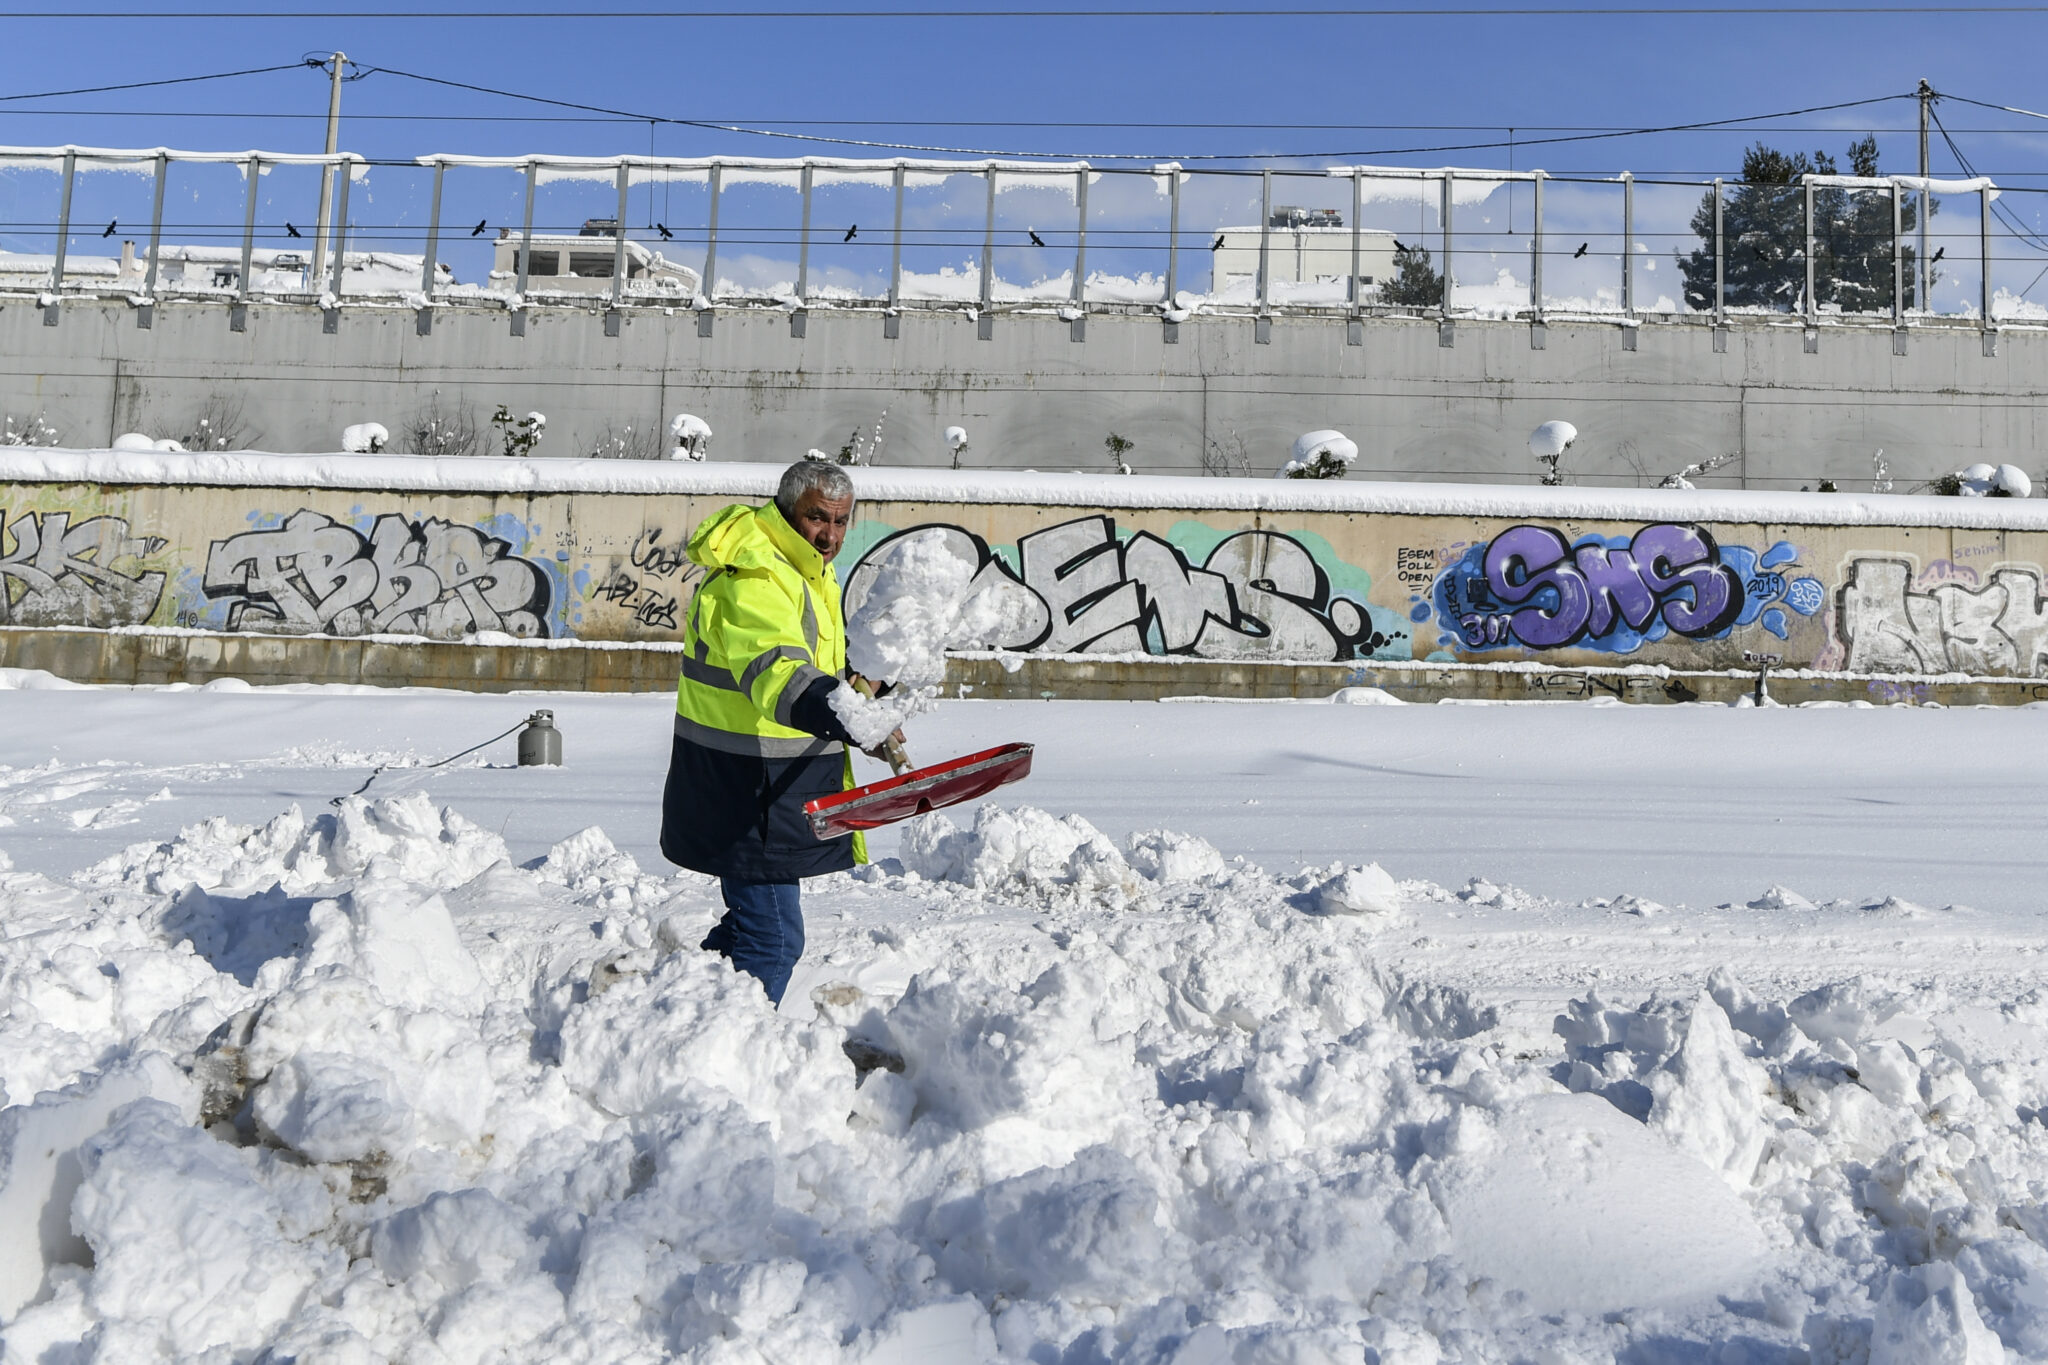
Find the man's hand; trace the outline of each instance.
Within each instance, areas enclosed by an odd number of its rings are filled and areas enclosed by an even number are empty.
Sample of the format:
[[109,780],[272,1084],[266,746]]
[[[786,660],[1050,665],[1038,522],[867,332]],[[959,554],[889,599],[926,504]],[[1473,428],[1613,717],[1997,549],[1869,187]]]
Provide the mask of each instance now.
[[894,764],[889,747],[894,746],[900,754],[906,741],[900,727],[881,742],[862,751],[869,757],[882,762]]

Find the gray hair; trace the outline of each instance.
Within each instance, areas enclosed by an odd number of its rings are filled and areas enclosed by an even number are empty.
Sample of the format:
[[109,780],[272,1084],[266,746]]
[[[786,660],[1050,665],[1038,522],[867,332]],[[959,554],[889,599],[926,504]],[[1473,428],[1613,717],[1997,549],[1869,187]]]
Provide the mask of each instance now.
[[834,464],[810,460],[802,460],[787,467],[781,477],[774,501],[786,517],[793,517],[798,503],[806,492],[816,490],[831,502],[854,497],[853,482],[842,468]]

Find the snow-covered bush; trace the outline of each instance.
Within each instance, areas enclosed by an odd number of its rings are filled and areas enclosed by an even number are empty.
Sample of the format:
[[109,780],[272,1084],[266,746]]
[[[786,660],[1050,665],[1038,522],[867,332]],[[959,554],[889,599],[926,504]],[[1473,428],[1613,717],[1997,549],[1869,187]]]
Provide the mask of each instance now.
[[1277,477],[1291,479],[1334,479],[1344,477],[1359,453],[1356,444],[1339,431],[1322,429],[1303,434],[1294,442],[1290,458],[1280,469]]
[[2031,496],[2032,482],[2029,476],[2016,466],[2009,464],[1993,466],[1988,463],[1979,462],[1954,472],[1940,476],[1926,486],[1931,493],[1944,496],[2025,498]]
[[184,452],[186,448],[180,441],[168,438],[152,438],[143,433],[129,432],[115,438],[111,448],[115,450],[130,451]]
[[689,413],[679,413],[670,421],[669,432],[675,444],[668,457],[673,460],[704,461],[708,452],[708,446],[713,434],[712,428],[701,418]]
[[1540,483],[1546,486],[1558,486],[1567,482],[1561,467],[1561,459],[1575,441],[1578,434],[1575,426],[1569,422],[1554,420],[1544,422],[1533,431],[1529,439],[1531,455],[1546,467]]
[[351,424],[342,432],[342,450],[349,453],[382,453],[389,443],[389,432],[382,424],[374,422]]
[[54,446],[58,444],[60,433],[48,420],[44,412],[40,410],[20,418],[10,414],[0,419],[0,446]]
[[952,453],[952,468],[958,469],[969,444],[968,434],[965,428],[956,425],[947,427],[943,434],[944,441]]

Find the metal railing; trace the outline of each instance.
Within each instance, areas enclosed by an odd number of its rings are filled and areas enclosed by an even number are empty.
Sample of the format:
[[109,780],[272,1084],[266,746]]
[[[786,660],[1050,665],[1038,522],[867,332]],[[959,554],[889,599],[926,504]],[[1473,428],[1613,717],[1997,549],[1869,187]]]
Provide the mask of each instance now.
[[[400,163],[354,155],[65,147],[0,147],[0,171],[28,166],[60,175],[55,224],[0,209],[0,235],[54,227],[55,249],[40,288],[52,322],[65,294],[126,293],[144,307],[158,299],[168,180],[179,164],[237,166],[248,184],[237,223],[208,223],[205,231],[240,244],[232,302],[283,300],[337,307],[345,295],[350,233],[420,246],[418,291],[403,291],[416,306],[495,301],[517,312],[552,302],[531,291],[537,196],[543,185],[563,181],[609,185],[610,285],[572,300],[617,311],[646,301],[675,306],[676,297],[637,298],[628,278],[629,203],[637,187],[662,187],[703,185],[703,225],[686,225],[681,239],[703,250],[696,295],[682,302],[701,311],[771,302],[799,311],[818,306],[965,306],[988,312],[1006,304],[1069,309],[1156,307],[1175,320],[1190,313],[1310,311],[1351,317],[1398,311],[1450,320],[1483,311],[1459,300],[1461,267],[1478,257],[1513,288],[1494,290],[1492,314],[1541,321],[1558,311],[1634,323],[1647,312],[1681,314],[1723,326],[1734,310],[1727,293],[1731,244],[1725,224],[1729,180],[1640,182],[1704,196],[1685,230],[1660,230],[1682,272],[1678,248],[1691,239],[1712,257],[1712,287],[1668,307],[1643,308],[1637,256],[1658,264],[1639,237],[1637,177],[1556,177],[1541,171],[1343,166],[1314,171],[1190,171],[1175,162],[1134,169],[1094,167],[1084,161],[704,157],[700,158],[428,155]],[[1935,196],[1973,195],[1978,201],[1976,321],[1994,327],[1992,202],[2000,191],[1989,181],[1810,175],[1782,192],[1801,194],[1799,297],[1770,307],[1817,327],[1823,318],[1817,195],[1889,195],[1890,323],[1935,315],[1929,306],[1933,261],[1907,246],[1906,202],[1917,202],[1915,232],[1924,243]],[[441,277],[446,183],[450,173],[515,172],[520,178],[515,276],[508,289],[447,286]],[[66,272],[80,175],[109,168],[152,176],[148,245],[140,283],[74,277]],[[258,183],[278,167],[344,168],[322,213],[334,226],[331,260],[324,235],[316,245],[312,275],[299,290],[257,287]],[[821,285],[816,255],[841,228],[819,226],[815,203],[829,182],[888,187],[887,269],[877,288]],[[999,223],[998,197],[1007,188],[1051,186],[1072,203],[1070,285],[1046,275],[1005,295],[997,262],[1000,240],[1018,232]],[[1292,195],[1348,200],[1348,267],[1339,290],[1318,296],[1275,270],[1276,236],[1296,231],[1273,223],[1277,181]],[[1219,233],[1250,207],[1248,180],[1257,183],[1258,263],[1247,299],[1212,284],[1205,295],[1183,290],[1185,237]],[[1564,185],[1584,198],[1619,193],[1619,251],[1608,286],[1577,263],[1613,233],[1577,225],[1578,251],[1553,246],[1545,193]],[[382,225],[350,222],[350,185],[375,169],[432,178],[423,223],[400,211]],[[954,247],[973,251],[973,287],[939,299],[906,290],[906,247],[923,252]],[[722,287],[721,254],[764,245],[794,250],[794,286],[780,291]],[[1164,229],[1091,224],[1090,187],[1106,180],[1121,201],[1130,181],[1147,182],[1163,201]],[[798,194],[796,230],[720,221],[721,203],[753,183],[786,186]],[[906,222],[906,196],[963,177],[981,179],[978,222],[953,209],[942,228]],[[1389,282],[1367,277],[1367,238],[1389,238],[1439,289],[1434,305],[1401,298]],[[1088,274],[1093,230],[1099,258],[1147,254],[1163,268],[1114,300]],[[1412,205],[1420,241],[1411,248],[1387,229],[1366,224],[1368,205]],[[1559,263],[1598,285],[1590,299],[1546,293],[1545,266]],[[1206,198],[1202,226],[1188,225],[1190,185],[1233,189]],[[1507,231],[1492,226],[1492,195],[1507,189]],[[1530,199],[1527,233],[1514,231],[1523,188]],[[1034,224],[1024,226],[1035,251],[1053,252]],[[1697,228],[1710,201],[1711,232]],[[855,222],[838,244],[855,241]]]

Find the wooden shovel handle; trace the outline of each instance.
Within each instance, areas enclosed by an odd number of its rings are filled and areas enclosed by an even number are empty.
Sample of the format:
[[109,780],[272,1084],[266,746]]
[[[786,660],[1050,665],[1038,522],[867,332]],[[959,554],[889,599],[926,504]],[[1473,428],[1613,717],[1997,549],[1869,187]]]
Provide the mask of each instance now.
[[[892,735],[881,744],[882,752],[896,774],[902,774],[910,769],[911,764],[904,746]],[[854,673],[851,678],[852,686],[862,695],[871,700],[876,699],[872,685],[865,677]]]

